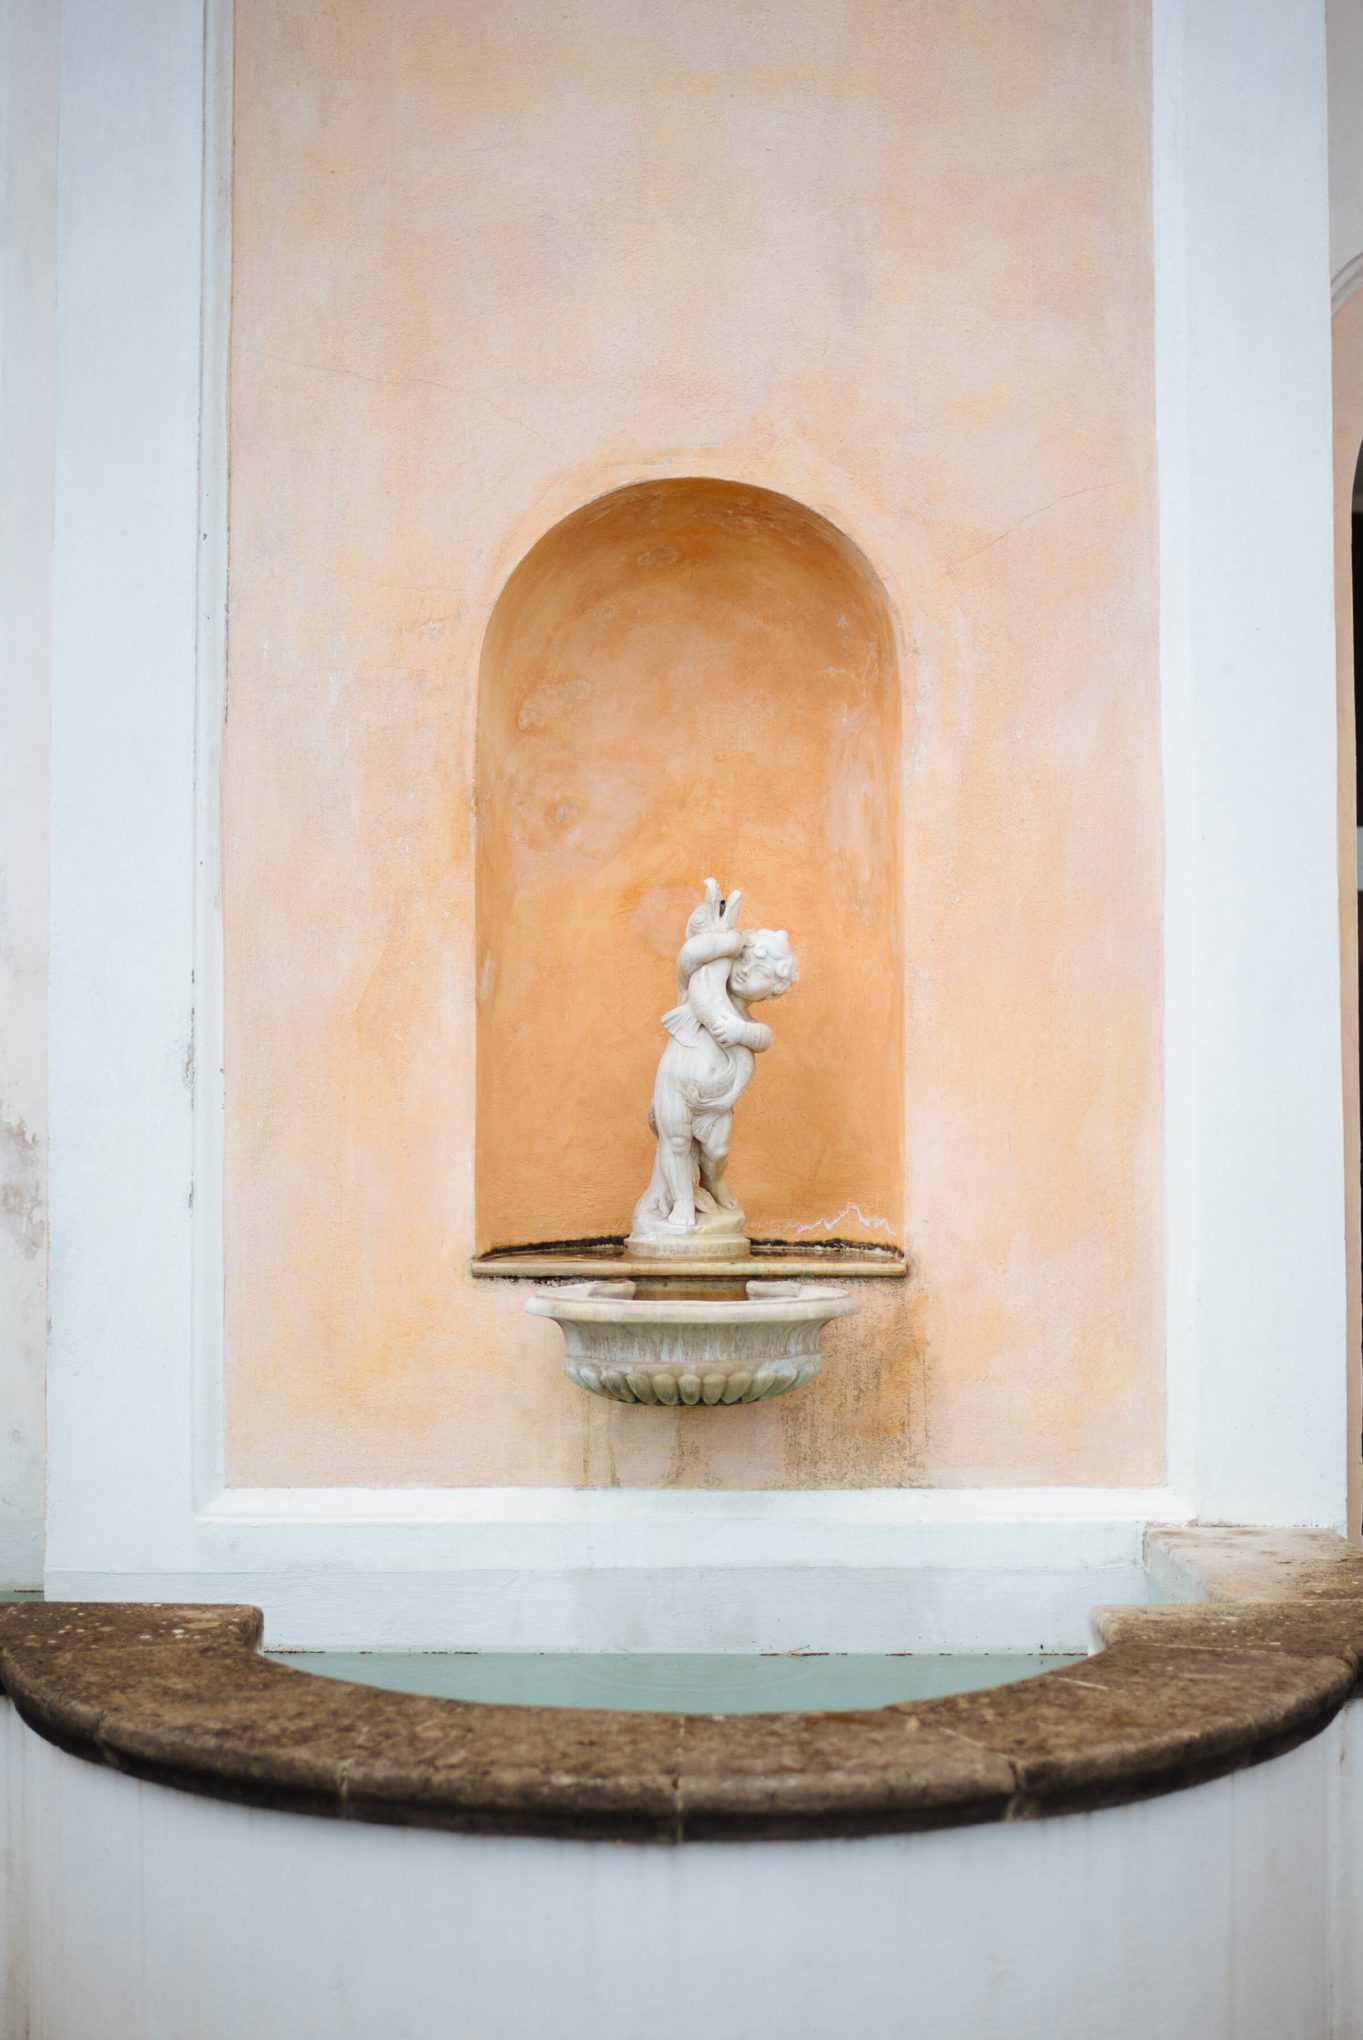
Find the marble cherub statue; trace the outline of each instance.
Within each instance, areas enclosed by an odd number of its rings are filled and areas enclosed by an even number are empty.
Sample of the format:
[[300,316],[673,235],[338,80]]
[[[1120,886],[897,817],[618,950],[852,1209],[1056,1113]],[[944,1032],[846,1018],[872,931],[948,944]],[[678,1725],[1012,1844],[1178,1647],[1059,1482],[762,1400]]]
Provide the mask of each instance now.
[[660,1059],[648,1121],[657,1143],[652,1179],[634,1214],[629,1247],[642,1252],[723,1252],[742,1237],[743,1212],[724,1180],[734,1108],[753,1075],[755,1055],[771,1047],[771,1030],[748,1013],[753,1003],[782,996],[798,978],[798,966],[785,930],[738,931],[739,892],[722,899],[716,879],[706,879],[703,900],[690,915],[676,968],[678,1002],[661,1020],[670,1037]]

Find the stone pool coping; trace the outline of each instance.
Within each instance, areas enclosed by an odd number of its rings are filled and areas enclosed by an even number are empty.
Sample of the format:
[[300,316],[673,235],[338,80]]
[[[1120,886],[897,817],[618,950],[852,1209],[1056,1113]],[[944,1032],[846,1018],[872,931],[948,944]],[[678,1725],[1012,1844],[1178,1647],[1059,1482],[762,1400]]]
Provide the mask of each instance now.
[[1145,1557],[1155,1580],[1182,1605],[1095,1610],[1097,1653],[1078,1665],[983,1691],[860,1711],[712,1716],[490,1705],[396,1693],[315,1676],[261,1658],[262,1616],[250,1607],[52,1602],[0,1607],[0,1687],[30,1728],[70,1754],[160,1785],[243,1804],[336,1818],[475,1833],[665,1843],[871,1836],[1096,1809],[1176,1791],[1284,1753],[1319,1732],[1358,1688],[1363,1657],[1363,1551],[1326,1532],[1181,1527],[1148,1531]]

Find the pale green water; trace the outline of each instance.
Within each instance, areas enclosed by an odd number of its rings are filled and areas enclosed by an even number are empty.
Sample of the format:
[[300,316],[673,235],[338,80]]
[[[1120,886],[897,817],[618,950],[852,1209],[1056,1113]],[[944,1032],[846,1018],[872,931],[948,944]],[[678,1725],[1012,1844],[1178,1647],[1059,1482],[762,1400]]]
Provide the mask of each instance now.
[[707,1655],[532,1653],[375,1652],[269,1652],[272,1661],[314,1674],[392,1690],[487,1703],[715,1714],[870,1709],[895,1703],[977,1690],[1026,1678],[1082,1661],[1078,1656],[1007,1653],[972,1655]]

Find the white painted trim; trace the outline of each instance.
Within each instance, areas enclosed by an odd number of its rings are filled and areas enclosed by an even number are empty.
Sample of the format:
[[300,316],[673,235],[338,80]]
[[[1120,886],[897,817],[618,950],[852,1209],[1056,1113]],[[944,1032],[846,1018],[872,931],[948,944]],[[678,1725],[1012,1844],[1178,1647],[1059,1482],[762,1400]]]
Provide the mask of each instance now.
[[45,1371],[47,1327],[47,1020],[49,815],[49,715],[55,375],[59,16],[56,4],[0,0],[0,1116],[5,1132],[0,1157],[0,1412],[0,1580],[20,1563],[30,1520],[45,1511]]
[[41,1518],[0,1517],[0,1588],[33,1588],[42,1586],[44,1570],[44,1524]]
[[192,1073],[195,988],[195,682],[198,653],[204,32],[202,0],[63,0],[60,95],[57,414],[53,580],[50,1075],[51,1214],[48,1561],[89,1558],[131,1533],[170,1555],[192,1521],[190,1373],[194,1250]]
[[1156,357],[1166,835],[1166,1152],[1171,1481],[1194,1494],[1205,1518],[1345,1526],[1347,1474],[1345,1243],[1340,1004],[1324,20],[1319,0],[1156,0],[1155,15]]
[[803,1534],[816,1523],[852,1526],[947,1524],[973,1525],[1186,1523],[1192,1520],[1191,1502],[1169,1489],[1064,1488],[785,1490],[737,1491],[528,1488],[441,1489],[339,1489],[224,1489],[199,1514],[200,1522],[251,1523],[260,1526],[334,1524],[473,1525],[477,1524],[630,1525],[755,1522],[788,1525]]

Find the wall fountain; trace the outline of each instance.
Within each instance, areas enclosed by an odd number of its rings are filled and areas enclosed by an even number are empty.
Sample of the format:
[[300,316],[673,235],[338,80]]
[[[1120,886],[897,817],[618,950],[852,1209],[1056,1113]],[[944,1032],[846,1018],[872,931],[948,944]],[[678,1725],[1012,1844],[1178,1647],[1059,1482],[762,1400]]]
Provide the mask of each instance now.
[[557,1322],[564,1335],[566,1372],[583,1388],[618,1402],[671,1406],[750,1403],[787,1393],[819,1373],[821,1331],[832,1319],[851,1315],[858,1306],[843,1287],[818,1282],[748,1279],[751,1250],[741,1207],[726,1179],[734,1109],[773,1038],[769,1026],[751,1016],[752,1005],[781,998],[798,980],[798,965],[785,930],[739,931],[740,892],[723,899],[716,879],[708,878],[702,900],[689,917],[676,966],[677,1002],[661,1019],[669,1038],[661,1054],[648,1119],[657,1144],[651,1179],[635,1210],[625,1246],[625,1264],[638,1264],[621,1279],[579,1281],[533,1292],[526,1309]]

